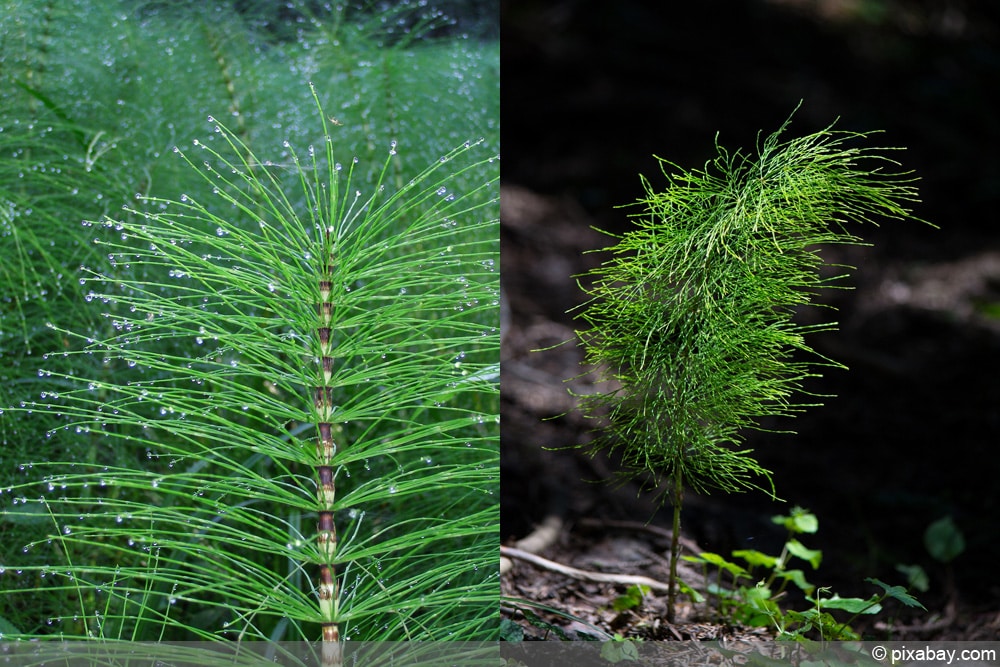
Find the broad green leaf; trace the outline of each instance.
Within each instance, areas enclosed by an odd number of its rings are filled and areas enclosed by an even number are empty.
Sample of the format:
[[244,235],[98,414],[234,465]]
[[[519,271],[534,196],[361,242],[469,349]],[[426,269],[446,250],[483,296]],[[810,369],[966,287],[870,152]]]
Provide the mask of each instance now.
[[712,581],[706,584],[706,590],[708,594],[728,599],[739,599],[741,594],[739,590],[735,590],[728,587],[721,586],[714,581]]
[[694,589],[682,581],[678,581],[678,588],[681,593],[689,596],[693,602],[697,604],[704,602],[705,598],[700,592]]
[[886,595],[895,599],[910,607],[917,607],[927,610],[923,605],[907,592],[905,588],[901,586],[891,586],[875,578],[866,578],[865,581],[880,587],[885,591]]
[[915,564],[911,565],[903,564],[898,564],[895,569],[906,576],[908,584],[912,587],[921,592],[927,592],[929,589],[929,578],[925,570],[919,565]]
[[791,539],[785,545],[789,552],[793,555],[811,564],[814,570],[818,568],[822,559],[822,551],[809,549],[803,545],[797,540]]
[[876,614],[880,612],[883,607],[878,602],[878,597],[874,595],[871,599],[851,598],[842,598],[838,595],[834,594],[831,598],[820,598],[817,603],[821,609],[837,609],[847,611],[856,614]]
[[796,569],[794,570],[789,570],[777,573],[777,577],[783,579],[788,580],[795,584],[798,588],[808,594],[811,594],[816,587],[805,580],[804,573],[800,570]]
[[759,627],[766,627],[771,625],[775,617],[780,615],[780,610],[775,602],[771,599],[772,593],[771,589],[761,584],[754,587],[740,587],[738,596],[743,599],[737,603],[740,608],[739,620],[748,625]]
[[791,533],[816,533],[818,529],[818,520],[816,516],[807,510],[798,507],[794,507],[789,516],[776,516],[772,517],[773,523],[783,526]]
[[785,619],[790,622],[806,624],[812,623],[817,619],[819,612],[814,608],[810,608],[803,611],[789,610],[785,615]]
[[684,557],[687,561],[699,563],[706,563],[717,567],[730,573],[735,577],[745,576],[747,573],[745,569],[738,565],[728,561],[720,555],[709,552],[701,552],[698,557]]
[[780,560],[776,557],[768,555],[756,550],[737,550],[732,552],[733,557],[743,558],[751,567],[762,566],[772,570]]
[[743,597],[749,605],[759,609],[763,608],[767,608],[773,604],[770,599],[772,594],[771,588],[761,585],[744,588],[741,591]]

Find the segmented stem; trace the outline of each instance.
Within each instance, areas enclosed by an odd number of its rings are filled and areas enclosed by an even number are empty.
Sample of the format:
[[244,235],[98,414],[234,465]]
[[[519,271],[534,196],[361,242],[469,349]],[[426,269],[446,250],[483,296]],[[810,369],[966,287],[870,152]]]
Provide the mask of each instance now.
[[241,107],[240,98],[236,93],[235,80],[230,65],[226,60],[222,48],[221,39],[218,32],[206,22],[203,27],[209,48],[219,67],[222,80],[225,85],[230,100],[229,111],[236,120],[237,125],[236,134],[245,142],[248,138],[248,133]]
[[331,355],[331,325],[333,314],[333,305],[331,301],[333,262],[332,255],[330,261],[326,266],[319,282],[320,301],[317,305],[317,327],[316,331],[319,363],[318,385],[312,388],[318,435],[317,448],[318,463],[316,467],[318,516],[317,535],[317,545],[322,559],[319,564],[317,587],[320,607],[322,631],[322,659],[324,667],[341,664],[341,649],[338,625],[336,621],[338,609],[338,586],[334,561],[337,548],[337,538],[333,512],[335,497],[335,485],[333,463],[336,447],[332,422],[333,404],[333,390],[331,385],[334,361]]

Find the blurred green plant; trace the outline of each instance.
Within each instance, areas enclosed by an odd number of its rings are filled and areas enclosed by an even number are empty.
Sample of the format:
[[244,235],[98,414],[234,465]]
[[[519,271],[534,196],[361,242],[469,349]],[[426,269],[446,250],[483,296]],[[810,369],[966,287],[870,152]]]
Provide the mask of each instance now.
[[[923,536],[924,545],[928,553],[933,559],[942,564],[945,570],[945,593],[953,601],[957,596],[954,578],[953,560],[965,552],[966,546],[964,534],[954,521],[952,515],[945,515],[928,525]],[[901,564],[896,564],[896,570],[907,577],[908,585],[922,592],[930,591],[930,576],[921,564]]]
[[965,551],[965,537],[954,521],[951,515],[947,515],[929,524],[924,534],[924,544],[929,554],[936,560],[946,565],[950,563]]
[[879,218],[910,219],[908,205],[918,197],[909,174],[885,171],[897,164],[883,154],[886,149],[852,146],[870,135],[827,128],[799,139],[781,140],[790,120],[760,143],[756,158],[718,148],[718,156],[699,171],[667,172],[677,166],[660,159],[667,185],[661,189],[642,179],[647,196],[638,202],[643,211],[632,215],[637,228],[616,237],[612,259],[587,274],[589,299],[577,315],[586,327],[578,333],[586,361],[612,390],[579,396],[581,411],[602,423],[601,435],[583,447],[592,453],[607,449],[621,460],[618,481],[643,480],[673,504],[673,540],[668,615],[673,619],[683,490],[687,486],[698,492],[760,489],[774,495],[772,476],[741,445],[744,429],[766,430],[762,418],[793,416],[809,405],[793,402],[794,393],[808,394],[802,384],[821,369],[841,366],[812,349],[805,336],[836,328],[834,323],[803,324],[794,317],[823,288],[840,287],[848,268],[825,263],[822,248],[831,244],[863,244],[862,239],[847,231],[848,224],[874,222]]

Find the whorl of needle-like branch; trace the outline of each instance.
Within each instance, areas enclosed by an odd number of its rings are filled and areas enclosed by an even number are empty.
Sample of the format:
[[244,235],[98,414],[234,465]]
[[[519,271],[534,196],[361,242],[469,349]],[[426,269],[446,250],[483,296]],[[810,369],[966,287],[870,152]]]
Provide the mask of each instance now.
[[793,415],[809,405],[794,400],[803,393],[803,381],[823,367],[839,365],[812,350],[806,334],[835,328],[836,323],[802,324],[793,315],[823,288],[840,287],[849,267],[829,273],[819,248],[829,244],[864,244],[861,238],[846,230],[855,224],[913,217],[907,207],[918,199],[911,174],[892,172],[897,163],[883,155],[887,149],[858,146],[869,134],[825,129],[805,137],[781,141],[788,122],[759,145],[756,157],[729,152],[717,144],[718,156],[701,170],[672,172],[677,166],[661,159],[667,186],[659,188],[643,177],[646,196],[637,203],[643,209],[633,217],[637,228],[618,237],[611,260],[592,272],[591,298],[577,315],[587,326],[580,333],[587,359],[617,390],[581,397],[582,409],[589,416],[606,418],[607,429],[590,447],[617,450],[623,460],[622,476],[628,480],[643,472],[651,473],[653,485],[679,476],[693,489],[734,491],[763,486],[773,492],[770,476],[741,445],[743,429],[761,429],[761,418]]

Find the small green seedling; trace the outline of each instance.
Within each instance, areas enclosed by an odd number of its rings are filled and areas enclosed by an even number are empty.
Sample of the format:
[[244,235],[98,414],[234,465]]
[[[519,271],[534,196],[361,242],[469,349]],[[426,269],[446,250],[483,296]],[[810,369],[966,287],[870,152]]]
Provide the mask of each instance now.
[[[792,558],[797,558],[810,564],[815,571],[823,558],[821,551],[809,549],[792,535],[803,533],[814,533],[819,528],[816,516],[796,506],[788,516],[775,516],[772,521],[785,527],[789,536],[779,556],[772,556],[756,550],[737,550],[732,552],[732,556],[745,562],[745,566],[732,562],[717,554],[709,553],[682,557],[686,561],[703,564],[708,582],[708,565],[717,568],[718,573],[715,582],[709,582],[707,590],[710,597],[715,597],[718,610],[727,619],[754,626],[766,626],[780,610],[776,602],[784,596],[789,582],[808,595],[816,588],[806,580],[804,572],[799,569],[790,569],[786,566]],[[770,572],[768,576],[759,579],[754,574],[761,571]],[[723,572],[728,575],[730,586],[726,586],[722,576]]]
[[[890,586],[870,577],[866,581],[882,588],[883,592],[868,598],[843,598],[831,592],[829,587],[817,587],[807,581],[804,571],[786,567],[793,558],[807,562],[815,571],[823,560],[821,551],[807,548],[793,535],[818,531],[818,522],[814,514],[796,507],[788,516],[775,516],[772,521],[787,528],[789,536],[779,556],[771,556],[755,550],[735,550],[732,556],[745,562],[746,566],[731,562],[715,553],[702,553],[697,556],[686,556],[683,560],[704,565],[708,595],[717,599],[717,609],[725,620],[760,627],[774,626],[779,639],[807,639],[812,633],[822,640],[858,640],[858,635],[849,625],[860,615],[878,614],[882,609],[882,602],[891,597],[908,606],[924,607],[901,586]],[[804,611],[782,610],[778,603],[785,597],[789,582],[801,591],[810,607]],[[852,614],[847,621],[840,621],[832,615],[833,611]],[[715,581],[711,583],[708,570],[709,565],[718,569]],[[724,579],[729,579],[729,586],[724,586]]]
[[[954,522],[952,516],[948,515],[930,524],[924,532],[924,545],[930,556],[945,566],[946,574],[946,583],[949,593],[953,593],[953,581],[954,575],[952,561],[963,553],[966,547],[964,535]],[[908,584],[917,590],[923,592],[929,591],[930,583],[928,574],[920,564],[897,564],[896,569],[907,577]]]
[[612,602],[612,608],[619,612],[639,608],[641,605],[645,596],[649,594],[651,590],[648,586],[637,584],[628,587],[625,593],[617,598]]
[[759,144],[757,157],[727,151],[717,144],[718,156],[699,171],[669,172],[677,166],[661,159],[666,188],[656,188],[643,177],[646,194],[633,217],[636,228],[616,237],[611,259],[586,275],[590,298],[577,316],[587,325],[578,334],[597,380],[615,388],[579,397],[582,412],[600,422],[603,432],[585,447],[592,453],[611,450],[620,459],[619,483],[637,481],[674,506],[668,620],[674,620],[681,510],[685,485],[697,492],[759,490],[775,495],[771,474],[742,445],[746,429],[766,430],[763,418],[793,416],[816,402],[797,403],[793,398],[819,369],[842,366],[815,352],[805,340],[808,334],[835,329],[835,323],[804,324],[795,317],[822,289],[842,287],[848,267],[827,263],[822,248],[832,245],[865,245],[847,226],[885,219],[913,219],[907,206],[918,199],[911,175],[891,172],[895,162],[884,155],[885,149],[854,146],[871,135],[826,129],[798,139],[780,139],[789,122]]

